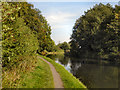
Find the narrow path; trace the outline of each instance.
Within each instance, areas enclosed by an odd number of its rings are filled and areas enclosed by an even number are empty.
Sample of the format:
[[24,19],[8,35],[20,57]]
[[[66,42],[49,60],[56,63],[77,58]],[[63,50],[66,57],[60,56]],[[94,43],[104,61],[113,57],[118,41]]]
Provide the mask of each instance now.
[[55,68],[51,63],[39,56],[38,57],[47,63],[48,63],[52,72],[53,77],[54,81],[54,84],[55,88],[64,88],[63,85],[62,81],[59,74],[58,73]]

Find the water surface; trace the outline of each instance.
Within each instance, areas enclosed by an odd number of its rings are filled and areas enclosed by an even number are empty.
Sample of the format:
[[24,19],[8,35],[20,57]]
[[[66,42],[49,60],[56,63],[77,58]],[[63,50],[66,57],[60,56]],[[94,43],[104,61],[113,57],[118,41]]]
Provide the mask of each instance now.
[[58,55],[49,55],[47,56],[56,62],[64,66],[66,70],[67,70],[71,73],[81,81],[89,88],[118,88],[118,69],[117,65],[114,64],[107,61],[99,60],[86,59],[74,58],[72,58],[66,57],[62,54]]

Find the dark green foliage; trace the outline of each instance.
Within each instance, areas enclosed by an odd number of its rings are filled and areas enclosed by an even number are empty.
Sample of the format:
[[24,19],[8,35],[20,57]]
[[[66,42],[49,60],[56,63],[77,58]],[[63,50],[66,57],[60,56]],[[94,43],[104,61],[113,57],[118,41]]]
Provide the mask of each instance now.
[[20,55],[31,55],[35,54],[36,50],[37,52],[38,46],[38,41],[37,39],[28,27],[24,25],[23,21],[24,22],[25,21],[21,18],[18,18],[15,23],[13,30],[8,33],[5,33],[7,34],[3,37],[7,36],[5,40],[4,39],[2,44],[3,48],[3,65],[5,65],[6,66],[9,62],[9,66],[13,64],[18,62],[17,57]]
[[38,9],[32,9],[33,7],[34,6],[25,2],[24,3],[20,3],[18,4],[17,2],[17,5],[21,6],[21,8],[18,12],[18,16],[23,17],[23,20],[24,18],[26,24],[34,33],[37,38],[39,43],[39,47],[37,51],[39,52],[37,53],[39,53],[45,50],[50,51],[52,51],[54,47],[54,45],[55,45],[53,40],[52,40],[50,36],[51,34],[51,28],[47,22],[47,21],[43,15],[42,17],[41,11]]
[[[24,81],[23,76],[33,70],[36,64],[37,60],[36,54],[37,52],[41,52],[45,50],[50,51],[52,51],[54,47],[54,42],[51,38],[50,36],[51,34],[51,29],[46,20],[45,17],[42,16],[40,11],[36,9],[34,9],[32,4],[28,4],[27,2],[2,2],[2,6],[3,8],[1,9],[2,13],[2,67],[3,65],[2,72],[3,70],[2,77],[3,77],[2,82],[2,87],[7,88],[14,88],[19,87],[21,81]],[[41,83],[40,85],[42,85]]]
[[[40,53],[41,52],[45,50],[50,51],[52,51],[54,47],[54,42],[51,38],[50,36],[51,34],[51,29],[46,20],[41,14],[41,11],[37,10],[39,9],[34,9],[32,4],[28,4],[27,2],[3,2],[2,5],[2,14],[3,12],[2,19],[2,28],[3,26],[2,35],[2,59],[3,67],[10,67],[18,65],[15,63],[20,63],[18,62],[23,60],[19,60],[19,56],[24,56],[26,55],[31,56],[38,52]],[[25,61],[24,59],[23,61]]]
[[112,57],[113,55],[114,59],[114,60],[120,55],[118,49],[118,40],[120,37],[119,33],[120,29],[118,21],[115,16],[116,14],[119,10],[116,8],[119,8],[119,6],[116,6],[115,10],[110,4],[104,5],[100,3],[99,5],[96,5],[91,9],[86,12],[85,11],[85,15],[81,16],[76,22],[73,28],[73,33],[71,37],[71,54],[74,56],[81,57],[85,57],[96,58],[97,55],[97,58],[105,58],[107,59]]
[[59,43],[57,46],[62,49],[65,50],[69,50],[70,49],[70,45],[66,42],[62,42],[64,43]]

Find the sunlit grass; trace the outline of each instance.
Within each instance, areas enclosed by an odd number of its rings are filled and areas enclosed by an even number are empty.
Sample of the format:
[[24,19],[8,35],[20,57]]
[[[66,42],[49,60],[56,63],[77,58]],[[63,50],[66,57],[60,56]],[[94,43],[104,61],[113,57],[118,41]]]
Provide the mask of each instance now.
[[23,77],[21,78],[24,78],[23,81],[22,81],[20,86],[18,87],[25,88],[54,88],[53,76],[52,75],[49,65],[45,62],[39,59],[36,64],[37,65],[34,70],[34,71],[31,72],[26,74],[27,75],[22,75]]

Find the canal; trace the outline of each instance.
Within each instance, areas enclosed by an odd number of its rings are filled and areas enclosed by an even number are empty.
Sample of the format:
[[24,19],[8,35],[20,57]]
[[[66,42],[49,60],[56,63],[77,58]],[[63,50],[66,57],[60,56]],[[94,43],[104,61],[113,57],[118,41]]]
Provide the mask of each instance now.
[[47,57],[48,57],[55,61],[55,62],[60,64],[64,66],[66,70],[67,70],[71,73],[83,83],[89,88],[118,88],[118,68],[116,64],[114,62],[114,64],[104,60],[105,61],[101,60],[97,60],[87,59],[73,58],[67,57],[62,54],[57,54],[59,55],[47,55]]

